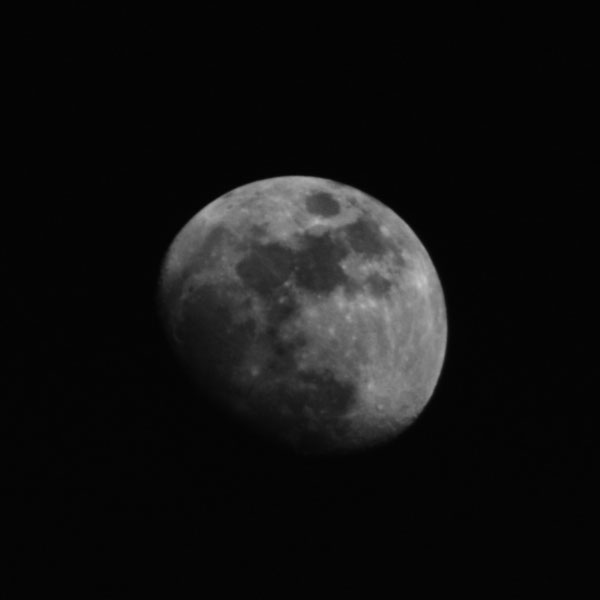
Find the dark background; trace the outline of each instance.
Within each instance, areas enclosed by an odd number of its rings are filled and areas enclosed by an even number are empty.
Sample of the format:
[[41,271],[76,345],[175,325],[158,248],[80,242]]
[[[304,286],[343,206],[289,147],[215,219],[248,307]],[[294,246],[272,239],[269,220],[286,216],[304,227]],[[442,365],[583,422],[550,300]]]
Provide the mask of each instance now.
[[[591,91],[589,51],[560,30],[547,36],[436,35],[408,36],[382,20],[340,25],[321,16],[276,15],[247,24],[245,14],[231,19],[122,9],[114,14],[78,7],[52,18],[61,26],[45,29],[41,18],[24,27],[13,58],[18,72],[15,151],[18,188],[4,224],[3,290],[9,305],[4,326],[9,354],[2,412],[2,490],[9,503],[6,522],[17,531],[15,552],[100,569],[99,583],[119,572],[148,574],[169,564],[190,568],[200,582],[221,571],[234,581],[251,571],[261,585],[280,577],[291,586],[325,576],[347,583],[357,572],[409,577],[406,559],[427,565],[436,556],[459,576],[490,567],[511,581],[518,558],[528,572],[539,561],[547,578],[556,564],[585,564],[585,546],[593,537],[592,464],[591,361],[583,339],[593,320],[589,290],[594,271],[585,267],[588,238]],[[449,325],[448,355],[434,397],[415,427],[396,443],[377,451],[346,459],[305,459],[271,448],[211,414],[182,374],[162,335],[154,303],[160,262],[175,233],[204,205],[235,187],[258,179],[295,174],[321,176],[354,186],[389,204],[413,228],[431,254],[445,290]]]

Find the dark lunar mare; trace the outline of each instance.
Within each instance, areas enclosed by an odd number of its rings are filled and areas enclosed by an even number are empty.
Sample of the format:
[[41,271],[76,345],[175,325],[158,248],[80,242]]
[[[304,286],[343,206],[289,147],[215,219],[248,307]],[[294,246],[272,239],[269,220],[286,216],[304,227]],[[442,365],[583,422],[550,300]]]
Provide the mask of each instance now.
[[342,233],[346,241],[353,250],[367,257],[380,257],[386,252],[388,248],[377,224],[367,217],[362,217],[341,229]]
[[368,276],[366,281],[367,287],[371,295],[380,298],[388,296],[389,293],[392,287],[392,282],[377,273],[373,273]]
[[[377,219],[354,200],[353,207],[362,213],[355,222],[317,234],[296,232],[293,246],[272,241],[270,229],[262,225],[250,225],[246,230],[237,229],[235,234],[225,225],[215,225],[196,246],[184,248],[180,258],[185,264],[178,277],[179,265],[174,265],[168,288],[162,293],[167,305],[178,309],[169,313],[177,345],[192,374],[222,407],[244,416],[248,424],[309,452],[340,450],[349,427],[344,418],[360,401],[357,383],[341,380],[322,363],[319,370],[300,371],[297,359],[299,350],[314,342],[294,322],[302,309],[299,291],[324,300],[341,287],[350,298],[359,289],[374,297],[390,295],[394,279],[404,266],[403,248],[409,257],[414,249],[407,232],[406,237],[389,239],[382,234]],[[315,192],[304,197],[307,211],[324,217],[338,215],[341,206],[329,193]],[[201,276],[194,280],[193,275],[226,273],[229,266],[224,264],[234,247],[242,257],[234,268],[239,278],[208,284]],[[346,274],[341,264],[350,254],[359,267],[366,267],[371,271],[362,284]],[[252,312],[258,297],[262,310]],[[284,339],[281,334],[286,323],[290,325]],[[372,272],[382,266],[384,258],[386,271]]]
[[[381,233],[377,224],[369,217],[361,217],[356,221],[337,230],[328,231],[319,235],[305,234],[299,237],[300,249],[295,249],[277,242],[253,243],[236,267],[236,272],[244,284],[264,298],[268,299],[278,292],[286,282],[291,281],[301,289],[314,294],[328,295],[341,285],[349,295],[357,290],[357,285],[346,273],[340,263],[353,251],[368,259],[381,259],[390,252],[399,271],[405,267],[402,255],[402,246],[399,242],[386,239]],[[371,291],[376,295],[384,295],[392,285],[382,276],[373,276],[368,281]]]
[[295,340],[284,340],[279,337],[282,326],[298,317],[301,308],[297,299],[297,291],[302,290],[318,294],[329,294],[339,285],[349,284],[349,280],[339,263],[349,252],[340,242],[335,242],[330,235],[317,236],[303,235],[299,249],[294,249],[276,242],[262,243],[255,242],[246,251],[244,256],[236,266],[236,271],[244,287],[256,293],[265,307],[267,328],[264,334],[267,339],[267,346],[273,350],[273,368],[278,372],[293,365],[295,353],[301,345],[307,343],[300,334]]
[[[331,437],[331,429],[342,427],[340,419],[358,400],[357,391],[352,383],[338,381],[331,372],[299,371],[295,359],[297,351],[309,342],[301,332],[293,339],[282,339],[280,333],[283,325],[297,317],[301,308],[296,296],[297,289],[326,296],[341,285],[353,289],[353,285],[339,263],[350,253],[347,247],[341,240],[335,240],[329,232],[319,236],[302,235],[300,248],[294,249],[276,242],[252,244],[236,267],[236,271],[245,287],[256,292],[261,299],[266,312],[266,329],[262,334],[271,354],[265,368],[246,392],[246,400],[240,397],[240,402],[249,405],[248,412],[255,417],[259,429],[268,430],[275,435],[297,439],[300,445],[325,444]],[[309,413],[317,421],[316,431],[311,431]]]
[[338,201],[330,194],[326,192],[313,192],[308,195],[305,200],[306,209],[309,213],[325,217],[331,217],[339,214],[341,209]]
[[353,405],[356,398],[356,390],[355,385],[338,380],[330,370],[299,372],[297,376],[301,393],[299,398],[303,401],[297,406],[301,412],[305,406],[311,409],[317,416],[325,419],[334,418],[346,413]]
[[340,241],[335,239],[329,232],[319,236],[307,235],[300,236],[301,247],[297,250],[276,242],[261,244],[255,243],[236,267],[237,274],[248,287],[256,292],[262,297],[270,297],[290,279],[301,288],[309,292],[323,294],[331,293],[338,285],[349,285],[349,280],[340,263],[348,254],[348,248]]
[[[342,436],[347,428],[340,419],[358,400],[357,390],[353,384],[337,380],[331,371],[299,371],[294,354],[308,341],[301,333],[293,340],[282,340],[279,335],[280,327],[298,307],[293,301],[282,309],[272,303],[266,309],[271,318],[265,331],[259,333],[255,321],[234,322],[234,308],[231,302],[232,291],[204,284],[197,287],[187,298],[182,309],[182,316],[175,333],[181,340],[181,349],[194,379],[198,381],[205,392],[217,402],[216,406],[242,416],[255,430],[285,442],[293,439],[299,450],[314,452],[332,449],[332,431]],[[259,338],[269,350],[270,356],[263,370],[252,385],[235,379],[236,368],[243,364],[247,352]]]
[[[397,252],[383,237],[375,223],[365,217],[344,227],[317,235],[302,234],[297,249],[278,242],[236,241],[244,256],[234,268],[241,282],[220,285],[201,283],[186,292],[176,333],[181,340],[183,355],[188,357],[193,374],[212,390],[218,391],[224,403],[243,413],[256,428],[286,439],[293,439],[308,451],[326,449],[337,434],[344,436],[345,426],[342,418],[359,400],[355,384],[339,381],[331,371],[299,371],[296,361],[297,351],[310,342],[300,330],[291,340],[281,338],[282,327],[297,318],[301,309],[297,294],[299,290],[326,297],[340,286],[352,295],[358,285],[343,270],[341,263],[352,250],[368,258],[381,258],[390,250]],[[189,262],[186,278],[216,264],[223,244],[231,243],[231,233],[224,227],[215,227]],[[258,296],[265,312],[265,324],[261,330],[252,319],[237,324],[234,317],[239,314],[241,298],[247,297],[249,290]],[[235,377],[243,367],[249,351],[257,343],[268,350],[260,374],[254,379]],[[367,278],[366,285],[371,294],[378,296],[388,294],[392,283],[374,272]]]
[[231,301],[232,290],[204,284],[196,287],[193,292],[184,300],[181,309],[181,317],[175,328],[175,335],[180,341],[182,353],[190,368],[193,376],[211,389],[229,389],[231,380],[231,367],[241,362],[247,349],[256,336],[257,325],[251,319],[238,324],[233,319],[235,307]]
[[354,222],[340,229],[341,235],[352,250],[370,259],[382,258],[387,253],[391,253],[395,264],[400,270],[406,266],[402,253],[405,246],[405,241],[398,238],[387,238],[382,234],[378,225],[373,219],[368,216],[362,216]]
[[[381,232],[377,223],[368,216],[364,216],[341,229],[339,234],[344,241],[353,251],[366,258],[377,261],[390,255],[397,276],[401,276],[406,266],[403,254],[404,242],[398,239],[387,239]],[[391,281],[377,273],[373,273],[366,279],[368,291],[375,297],[383,297],[388,295],[392,287]]]
[[254,244],[251,249],[241,261],[237,264],[236,269],[237,274],[247,287],[254,291],[264,298],[269,298],[288,281],[295,268],[295,255],[292,249],[277,243]]
[[283,441],[294,441],[298,449],[308,452],[316,452],[324,450],[335,450],[335,435],[344,436],[349,429],[342,418],[358,401],[358,392],[355,385],[337,380],[331,372],[300,371],[296,370],[289,372],[285,378],[275,379],[265,378],[264,384],[259,383],[251,389],[247,401],[256,420],[257,429]]
[[299,287],[309,292],[324,295],[331,293],[339,286],[349,286],[351,282],[340,263],[348,254],[348,250],[328,233],[320,236],[303,235],[303,248],[296,254],[296,281]]

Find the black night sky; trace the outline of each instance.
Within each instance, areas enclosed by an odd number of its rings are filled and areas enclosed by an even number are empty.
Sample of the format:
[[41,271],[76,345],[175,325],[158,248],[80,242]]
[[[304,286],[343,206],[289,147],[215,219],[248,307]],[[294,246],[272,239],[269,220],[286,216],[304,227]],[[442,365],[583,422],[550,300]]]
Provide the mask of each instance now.
[[[351,573],[387,572],[401,581],[406,557],[427,565],[436,555],[460,580],[462,569],[512,574],[518,562],[549,565],[580,552],[592,533],[592,437],[589,357],[582,337],[591,325],[590,277],[596,271],[584,269],[587,213],[592,197],[586,178],[590,166],[588,122],[591,108],[588,53],[557,36],[525,42],[480,36],[412,40],[374,24],[355,24],[354,35],[333,35],[319,20],[301,37],[302,27],[224,25],[205,15],[174,17],[123,9],[112,15],[72,7],[55,34],[38,37],[38,23],[23,28],[18,52],[16,173],[20,186],[4,224],[10,244],[2,260],[6,342],[10,348],[2,404],[2,488],[18,549],[103,572],[94,582],[176,565],[202,582],[220,572],[250,589],[278,579],[290,586],[323,578],[347,583]],[[356,187],[389,204],[413,228],[430,253],[444,286],[449,324],[447,358],[435,396],[411,432],[388,447],[349,459],[306,459],[275,451],[207,410],[171,355],[156,315],[155,298],[160,262],[175,233],[204,205],[233,188],[258,179],[295,174],[327,177]]]

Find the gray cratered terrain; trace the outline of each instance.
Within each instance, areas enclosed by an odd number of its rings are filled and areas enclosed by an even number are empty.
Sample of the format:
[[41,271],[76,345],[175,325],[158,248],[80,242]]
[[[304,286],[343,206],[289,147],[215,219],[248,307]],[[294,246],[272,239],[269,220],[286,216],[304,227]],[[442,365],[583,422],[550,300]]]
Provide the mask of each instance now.
[[321,178],[292,176],[259,181],[237,188],[207,205],[184,226],[168,249],[160,276],[160,304],[168,337],[191,374],[227,412],[252,429],[304,452],[331,453],[359,450],[392,439],[412,424],[430,399],[439,378],[446,349],[447,328],[445,305],[440,282],[427,251],[408,225],[388,207],[357,189]]

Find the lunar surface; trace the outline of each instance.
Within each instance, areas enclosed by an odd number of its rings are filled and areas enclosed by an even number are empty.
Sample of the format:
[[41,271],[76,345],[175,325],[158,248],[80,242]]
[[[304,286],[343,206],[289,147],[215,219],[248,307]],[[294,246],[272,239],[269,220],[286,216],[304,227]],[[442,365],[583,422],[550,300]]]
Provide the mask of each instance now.
[[159,286],[159,302],[167,334],[173,347],[202,390],[227,413],[256,432],[306,453],[347,453],[392,440],[413,423],[428,402],[439,379],[446,350],[447,330],[446,311],[441,284],[427,251],[409,226],[391,209],[361,191],[333,181],[314,177],[290,176],[258,181],[238,188],[209,203],[184,226],[172,243],[163,262]]

